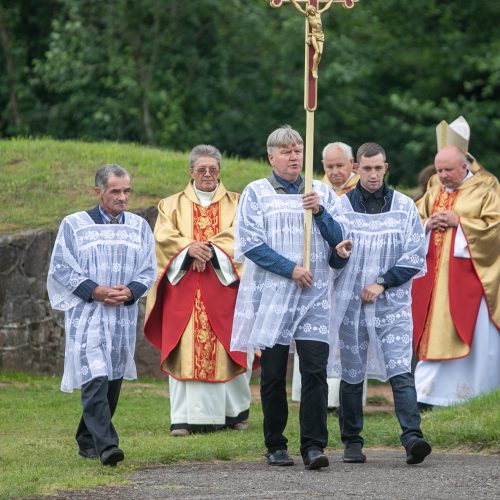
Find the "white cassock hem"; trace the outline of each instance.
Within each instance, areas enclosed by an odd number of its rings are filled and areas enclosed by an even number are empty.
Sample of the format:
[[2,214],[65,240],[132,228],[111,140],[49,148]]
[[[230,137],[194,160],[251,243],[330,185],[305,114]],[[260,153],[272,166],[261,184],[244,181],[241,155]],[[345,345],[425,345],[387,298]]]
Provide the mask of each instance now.
[[464,358],[439,361],[418,361],[415,373],[415,379],[418,402],[439,406],[446,406],[464,402],[468,399],[493,390],[500,385],[500,335],[497,329],[490,319],[484,297],[482,297],[474,332],[474,336],[470,354]]
[[[249,409],[251,401],[251,392],[249,384],[252,373],[251,368],[244,373],[227,382],[212,383],[196,381],[180,381],[169,376],[169,388],[171,424],[206,425],[224,425],[227,417],[236,417],[242,412]],[[248,366],[252,366],[253,354],[248,356]]]

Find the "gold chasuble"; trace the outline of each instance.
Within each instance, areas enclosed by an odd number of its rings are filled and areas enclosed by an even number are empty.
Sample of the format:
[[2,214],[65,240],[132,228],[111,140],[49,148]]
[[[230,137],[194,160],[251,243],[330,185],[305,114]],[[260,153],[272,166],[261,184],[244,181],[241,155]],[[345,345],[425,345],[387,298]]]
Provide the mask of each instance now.
[[339,187],[332,185],[325,173],[321,181],[326,184],[332,188],[338,196],[340,196],[354,189],[356,185],[359,180],[359,176],[360,175],[356,174],[349,179],[343,186]]
[[193,380],[207,382],[225,382],[246,371],[246,355],[242,353],[232,353],[229,348],[233,314],[237,291],[238,281],[227,286],[222,285],[215,270],[213,260],[208,262],[204,272],[193,271],[190,259],[180,269],[182,277],[178,282],[170,283],[167,274],[176,257],[195,241],[207,241],[230,258],[232,270],[239,276],[239,265],[232,261],[234,241],[234,224],[239,194],[227,191],[220,182],[208,208],[201,206],[191,182],[183,191],[160,201],[158,208],[158,219],[155,227],[156,251],[159,279],[148,295],[146,307],[145,335],[151,343],[161,351],[161,370],[179,380]]
[[464,234],[471,259],[454,257],[454,251],[457,228],[448,228],[445,232],[432,230],[427,258],[427,274],[413,282],[413,291],[414,347],[420,360],[443,360],[461,358],[469,354],[481,298],[485,297],[491,321],[498,327],[500,323],[499,291],[500,277],[500,263],[498,257],[500,245],[500,190],[498,180],[486,171],[477,170],[475,175],[465,181],[452,192],[446,192],[442,186],[434,183],[416,203],[423,222],[434,212],[452,210],[459,214],[459,224]]

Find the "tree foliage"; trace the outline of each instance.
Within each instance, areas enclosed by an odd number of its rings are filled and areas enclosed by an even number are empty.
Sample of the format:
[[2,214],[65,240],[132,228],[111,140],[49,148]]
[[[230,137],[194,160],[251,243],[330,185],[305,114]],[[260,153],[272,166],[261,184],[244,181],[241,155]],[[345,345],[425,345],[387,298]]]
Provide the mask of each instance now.
[[[139,142],[183,151],[200,142],[213,143],[227,153],[244,157],[264,157],[267,133],[281,124],[289,123],[304,133],[303,89],[304,21],[289,4],[272,10],[267,0],[112,0],[0,0],[0,134],[5,137],[17,135],[48,135],[58,138],[106,139]],[[435,152],[435,126],[444,119],[450,122],[462,113],[471,125],[471,151],[490,170],[500,172],[495,160],[500,150],[497,139],[500,132],[500,119],[497,105],[500,87],[500,42],[495,34],[500,16],[500,3],[475,0],[459,3],[446,0],[360,0],[354,9],[344,9],[337,4],[322,16],[326,39],[320,70],[315,138],[315,163],[319,166],[322,146],[335,139],[350,143],[355,148],[365,141],[378,141],[387,149],[391,170],[391,183],[415,184],[418,171],[433,160]]]

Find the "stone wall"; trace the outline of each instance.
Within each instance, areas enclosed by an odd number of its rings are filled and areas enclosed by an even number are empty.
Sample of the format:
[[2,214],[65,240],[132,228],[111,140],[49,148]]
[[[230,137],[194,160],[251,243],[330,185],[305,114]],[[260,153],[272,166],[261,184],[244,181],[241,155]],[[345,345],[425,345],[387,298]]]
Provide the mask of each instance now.
[[[12,235],[0,235],[0,371],[22,371],[39,374],[62,375],[64,356],[64,313],[52,310],[46,293],[46,275],[57,230],[40,229],[23,231]],[[143,326],[145,299],[141,299],[137,333],[136,359],[139,376],[161,376],[158,367],[160,354],[144,339]],[[157,213],[155,206],[136,213],[146,218],[153,228]]]

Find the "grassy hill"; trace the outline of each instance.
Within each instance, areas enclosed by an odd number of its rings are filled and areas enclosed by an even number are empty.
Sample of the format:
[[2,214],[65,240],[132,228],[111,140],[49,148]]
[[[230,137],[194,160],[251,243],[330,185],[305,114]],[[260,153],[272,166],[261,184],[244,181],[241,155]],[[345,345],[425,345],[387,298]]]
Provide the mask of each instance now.
[[[117,163],[131,172],[133,192],[129,206],[130,210],[156,205],[159,200],[182,189],[187,183],[189,177],[187,172],[188,152],[183,153],[157,149],[133,144],[107,143],[91,143],[80,141],[59,141],[51,139],[37,139],[18,138],[9,140],[0,140],[0,204],[1,208],[0,234],[28,228],[47,227],[57,227],[62,217],[68,214],[91,207],[96,200],[93,189],[95,171],[105,163]],[[222,180],[228,189],[240,192],[250,181],[269,175],[270,167],[262,162],[224,158],[222,165]]]

